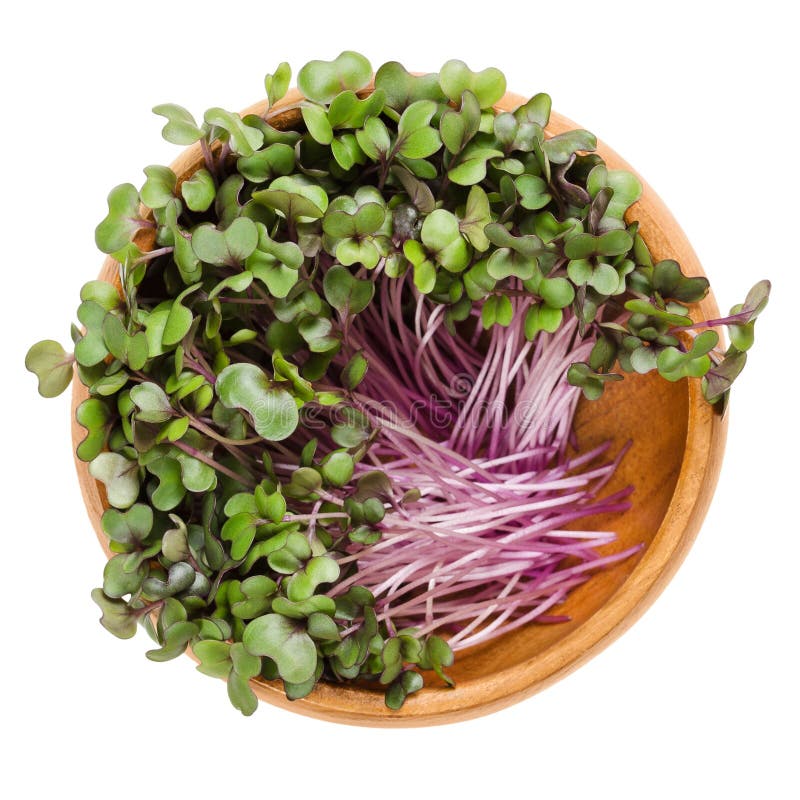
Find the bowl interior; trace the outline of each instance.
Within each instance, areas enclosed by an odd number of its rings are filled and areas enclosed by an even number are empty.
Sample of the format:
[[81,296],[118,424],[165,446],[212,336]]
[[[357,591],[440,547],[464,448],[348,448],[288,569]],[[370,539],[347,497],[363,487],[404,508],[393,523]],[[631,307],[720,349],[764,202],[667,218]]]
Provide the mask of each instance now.
[[570,616],[570,622],[527,625],[494,641],[460,652],[451,670],[456,681],[472,680],[507,669],[523,667],[578,629],[622,587],[655,537],[671,503],[682,465],[688,425],[688,397],[684,386],[675,384],[664,386],[664,380],[647,374],[612,385],[599,401],[580,401],[575,428],[581,452],[611,440],[614,455],[629,439],[633,443],[603,493],[609,493],[633,485],[632,508],[621,514],[594,515],[574,527],[590,530],[610,530],[617,534],[617,541],[597,549],[603,554],[617,552],[637,544],[645,545],[640,553],[593,574],[590,580],[573,590],[564,603],[554,608],[552,613]]

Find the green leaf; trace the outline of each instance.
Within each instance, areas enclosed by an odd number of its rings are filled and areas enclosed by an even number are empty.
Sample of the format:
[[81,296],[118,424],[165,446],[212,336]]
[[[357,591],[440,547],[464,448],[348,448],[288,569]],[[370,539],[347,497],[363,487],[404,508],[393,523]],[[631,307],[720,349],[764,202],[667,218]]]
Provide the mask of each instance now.
[[636,314],[642,314],[671,326],[687,326],[691,324],[691,320],[688,316],[669,312],[657,307],[646,300],[636,299],[625,302],[625,309]]
[[365,377],[368,367],[368,362],[361,351],[357,351],[342,369],[341,380],[343,387],[351,391],[355,390]]
[[296,397],[305,402],[313,400],[315,396],[314,388],[311,383],[300,375],[298,366],[284,358],[280,352],[273,352],[272,363],[276,382],[284,380],[290,383]]
[[[270,608],[271,602],[271,597],[277,589],[277,584],[269,577],[262,575],[253,575],[240,583],[236,581],[231,582],[228,589],[228,599],[231,605],[231,613],[239,619],[252,619],[260,616]],[[259,671],[253,663],[250,668],[255,670],[256,675]],[[248,659],[255,658],[247,654]],[[241,660],[238,656],[236,660]]]
[[485,191],[479,185],[473,185],[470,190],[467,199],[463,217],[459,222],[459,230],[469,241],[476,250],[483,252],[489,248],[490,243],[485,233],[485,227],[492,221],[489,201]]
[[284,389],[274,385],[260,368],[250,363],[232,364],[221,371],[214,386],[223,405],[230,409],[238,408],[247,412],[257,433],[263,438],[269,441],[281,441],[293,433],[300,421],[297,406],[291,394]]
[[360,264],[369,269],[373,269],[378,263],[380,259],[380,253],[375,244],[368,239],[362,239],[359,241],[355,239],[346,239],[339,242],[336,248],[335,253],[337,259],[342,265],[349,266],[356,264]]
[[137,462],[129,459],[119,453],[109,452],[103,452],[93,459],[89,467],[90,474],[105,485],[109,503],[120,510],[132,506],[138,497],[139,491],[139,466]]
[[214,207],[218,220],[218,226],[223,229],[227,226],[242,213],[242,205],[240,198],[244,185],[244,180],[241,175],[232,174],[224,180],[218,189]]
[[657,353],[654,348],[643,345],[634,349],[630,356],[630,362],[634,371],[640,374],[645,374],[656,368],[657,364]]
[[307,625],[308,634],[315,640],[323,642],[340,641],[339,628],[335,621],[328,615],[318,612],[313,612],[308,616]]
[[147,471],[156,476],[159,482],[158,486],[152,493],[151,499],[154,507],[162,511],[168,511],[176,507],[182,500],[187,492],[182,482],[180,465],[174,458],[161,458],[147,463]]
[[246,157],[251,156],[263,143],[263,134],[260,130],[245,124],[238,115],[217,107],[206,110],[204,119],[207,124],[220,129],[225,132],[228,143],[233,152]]
[[319,105],[313,104],[304,104],[301,108],[301,113],[309,133],[314,140],[323,145],[330,145],[333,139],[333,130],[331,124],[328,119],[326,109]]
[[551,99],[549,95],[542,93],[538,93],[531,98],[524,104],[514,111],[514,117],[521,123],[535,124],[542,128],[546,127],[550,119],[551,107]]
[[102,327],[102,334],[108,351],[116,358],[124,361],[127,356],[127,349],[128,337],[122,320],[114,314],[109,313],[104,316]]
[[234,266],[242,263],[253,253],[257,246],[259,238],[258,230],[255,223],[250,219],[245,217],[239,217],[233,221],[229,227],[224,230],[220,230],[210,223],[204,223],[193,230],[191,243],[194,251],[198,258],[207,263],[217,266],[227,265]]
[[414,286],[423,294],[430,294],[433,290],[435,286],[437,273],[435,264],[425,256],[425,252],[421,245],[415,240],[409,240],[404,243],[404,254],[414,266]]
[[408,695],[420,690],[423,685],[423,678],[419,673],[412,671],[404,671],[387,689],[385,696],[385,703],[387,707],[393,710],[399,710],[404,703]]
[[121,298],[118,289],[112,284],[102,280],[94,280],[88,282],[81,287],[80,296],[81,301],[91,301],[99,305],[107,311],[115,310],[120,306]]
[[[189,454],[174,447],[170,452],[173,458],[177,460],[180,467],[182,484],[190,491],[197,493],[203,493],[215,489],[217,479],[214,468]],[[213,445],[207,445],[206,441],[193,430],[190,435],[183,437],[185,442],[201,452],[205,450],[205,455],[210,455]]]
[[454,155],[460,153],[466,145],[479,132],[481,114],[479,104],[473,92],[465,91],[461,98],[461,107],[459,111],[450,108],[441,116],[439,129],[442,141],[448,151]]
[[216,188],[214,180],[209,171],[203,168],[196,171],[186,180],[181,185],[181,194],[189,209],[198,212],[205,212],[212,204],[216,196]]
[[258,704],[258,700],[249,683],[248,679],[234,670],[229,676],[227,682],[227,691],[231,704],[245,716],[250,716],[257,710]]
[[598,238],[588,233],[580,233],[566,240],[565,247],[565,254],[567,258],[577,261],[588,259],[597,253],[597,242]]
[[599,263],[593,270],[588,282],[596,291],[602,295],[610,295],[615,294],[619,286],[619,275],[613,266],[605,263]]
[[477,99],[481,108],[489,108],[499,101],[506,92],[506,79],[502,72],[495,68],[488,68],[478,72],[474,72],[461,60],[450,60],[444,64],[439,73],[439,83],[446,96],[453,101],[459,101],[465,91],[470,91]]
[[490,295],[484,302],[481,308],[481,316],[482,324],[485,329],[491,328],[494,324],[498,324],[504,327],[508,326],[511,322],[513,318],[513,306],[508,296],[504,295]]
[[636,176],[625,170],[608,170],[605,165],[599,164],[592,169],[587,178],[586,187],[591,197],[595,198],[604,188],[611,188],[611,195],[608,204],[598,224],[599,231],[625,227],[624,214],[641,196],[643,187]]
[[767,305],[771,289],[771,283],[767,280],[761,280],[754,285],[749,291],[741,310],[749,313],[749,317],[748,322],[752,322],[757,318]]
[[130,392],[131,399],[139,409],[136,418],[145,422],[158,423],[165,422],[175,415],[175,411],[171,406],[169,398],[160,386],[151,382],[143,382],[132,388]]
[[367,157],[374,161],[384,160],[391,147],[391,142],[388,130],[383,122],[378,117],[371,117],[366,122],[363,128],[356,130],[355,135],[358,144]]
[[[301,321],[298,327],[298,331],[308,344],[309,350],[313,353],[327,353],[338,350],[340,344],[339,340],[333,333],[333,328],[331,320],[325,317],[307,317]],[[304,367],[304,375],[308,365],[307,361]]]
[[735,379],[741,372],[747,362],[747,354],[743,352],[735,352],[730,355],[726,356],[720,364],[712,366],[708,371],[703,379],[703,392],[707,401],[712,404],[720,401],[730,389]]
[[71,354],[66,353],[61,345],[53,340],[44,340],[33,345],[26,354],[25,363],[26,369],[36,375],[38,379],[38,391],[41,396],[46,398],[59,396],[70,384],[72,379],[74,358]]
[[488,259],[484,258],[473,265],[468,271],[463,274],[463,278],[465,290],[469,298],[474,301],[482,300],[487,294],[493,291],[497,283],[496,279],[489,275],[488,270]]
[[301,602],[310,599],[320,584],[336,582],[340,573],[340,568],[334,559],[324,556],[317,556],[310,559],[302,570],[297,571],[286,583],[286,590],[288,599],[293,602]]
[[165,207],[169,201],[173,199],[177,180],[175,173],[168,167],[152,165],[144,168],[144,172],[147,178],[140,192],[141,201],[151,209],[159,209]]
[[530,210],[537,210],[542,208],[550,202],[551,198],[548,185],[542,178],[532,175],[521,175],[515,181],[515,187],[520,196],[520,205],[524,208]]
[[103,334],[103,323],[107,313],[105,309],[93,301],[87,300],[80,303],[77,314],[79,321],[85,326],[86,333],[76,340],[74,355],[79,364],[85,367],[95,366],[105,359],[108,353]]
[[575,295],[574,289],[571,283],[565,278],[558,277],[550,279],[542,279],[539,285],[539,294],[547,305],[553,308],[559,309],[564,308],[570,305],[574,299]]
[[293,242],[276,242],[270,238],[266,228],[263,224],[257,223],[259,234],[258,243],[256,248],[246,261],[246,268],[253,273],[256,278],[266,285],[273,297],[282,298],[287,296],[298,280],[298,270],[304,260],[304,256],[298,245]]
[[152,109],[153,113],[166,118],[167,122],[162,130],[162,135],[165,140],[171,143],[184,146],[192,144],[203,137],[203,132],[197,125],[191,113],[181,106],[174,104],[161,104]]
[[537,273],[538,259],[534,256],[528,256],[504,247],[494,251],[488,260],[487,270],[490,277],[498,281],[514,276],[522,280],[529,280]]
[[338,94],[331,103],[328,112],[328,120],[334,129],[348,128],[355,129],[362,127],[370,116],[378,116],[384,108],[385,102],[385,95],[381,89],[375,89],[366,99],[360,100],[354,92],[347,90]]
[[548,139],[544,142],[543,149],[549,161],[555,164],[566,164],[577,151],[592,151],[596,149],[597,145],[596,137],[588,131],[582,130],[571,130]]
[[202,640],[192,644],[192,651],[200,662],[196,668],[200,672],[211,677],[226,679],[232,667],[230,656],[231,645],[227,642],[214,640]]
[[[424,181],[420,180],[404,167],[395,164],[391,169],[391,174],[399,181],[407,195],[411,204],[416,207],[416,210],[425,213],[429,213],[435,209],[435,201],[432,191]],[[395,235],[401,233],[398,223],[400,208],[395,208],[393,218]],[[404,239],[408,239],[412,234],[411,230],[402,231]],[[410,221],[412,225],[416,222],[417,216],[416,212]]]
[[270,107],[285,96],[288,90],[291,79],[291,66],[286,62],[281,62],[276,69],[274,73],[265,75],[264,83],[269,105]]
[[180,211],[180,202],[174,199],[165,207],[165,222],[172,235],[174,248],[173,258],[183,281],[188,285],[199,280],[202,275],[202,267],[199,260],[195,254],[191,244],[191,236],[181,229],[177,221]]
[[179,562],[184,561],[191,557],[191,553],[188,540],[188,534],[186,524],[177,516],[171,513],[170,518],[177,527],[167,530],[163,535],[161,546],[161,551],[165,558],[172,562]]
[[419,100],[408,106],[402,114],[398,123],[398,133],[395,149],[396,153],[407,158],[418,159],[426,158],[436,152],[442,146],[438,131],[428,126],[437,109],[437,104],[429,100]]
[[728,333],[731,341],[731,345],[738,351],[744,352],[750,349],[754,343],[754,322],[744,324],[732,325],[728,325]]
[[328,205],[327,193],[318,185],[306,179],[295,176],[282,176],[274,180],[268,189],[253,192],[252,199],[257,203],[273,209],[286,218],[296,222],[304,222],[322,218]]
[[78,423],[87,429],[87,434],[76,450],[76,454],[82,461],[91,461],[101,452],[106,442],[111,414],[107,405],[102,401],[94,397],[91,397],[81,403],[76,410],[76,419]]
[[176,595],[188,589],[195,580],[195,572],[190,564],[183,562],[179,562],[170,566],[166,581],[151,576],[145,580],[142,589],[148,596],[160,599]]
[[150,506],[138,503],[124,512],[113,508],[106,509],[101,519],[102,528],[111,541],[131,547],[137,546],[147,538],[153,526],[153,512]]
[[402,671],[403,667],[403,661],[401,655],[401,642],[399,638],[395,637],[389,639],[384,643],[381,655],[382,662],[384,667],[379,679],[381,684],[388,684],[395,680]]
[[[339,196],[329,206],[323,221],[323,230],[328,238],[339,241],[335,246],[336,259],[343,265],[348,266],[359,262],[371,270],[376,266],[380,258],[380,253],[372,237],[379,233],[385,222],[386,210],[383,199],[379,192],[371,187],[361,187],[356,193],[355,197]],[[326,244],[330,250],[333,245]]]
[[266,656],[275,661],[281,678],[292,683],[301,683],[313,677],[317,662],[317,652],[313,641],[302,625],[279,614],[271,613],[254,620],[246,626],[242,640],[247,651],[256,656]]
[[670,298],[680,302],[698,302],[709,292],[709,281],[703,277],[697,277],[691,278],[683,275],[680,265],[675,260],[663,260],[653,265],[652,280],[653,289],[660,294],[662,298]]
[[596,240],[597,253],[604,256],[610,257],[627,254],[633,246],[633,238],[626,230],[612,230],[600,235]]
[[[543,126],[532,120],[527,118],[523,112],[526,107],[524,106],[515,113],[504,112],[497,115],[494,120],[493,129],[495,137],[503,148],[506,154],[535,152],[540,153],[544,138]],[[526,166],[518,159],[507,159],[502,162],[497,162],[497,166],[503,165],[506,170],[513,174],[522,174]]]
[[395,110],[400,111],[417,100],[426,99],[439,102],[445,99],[438,82],[438,74],[428,74],[420,76],[411,75],[399,62],[393,61],[384,64],[379,68],[375,76],[375,87],[385,93],[385,103]]
[[323,281],[323,288],[326,299],[330,305],[342,314],[358,314],[366,308],[372,300],[375,288],[373,282],[369,280],[355,278],[346,267],[334,264],[325,274]]
[[532,341],[541,330],[549,333],[553,333],[560,327],[563,317],[563,311],[559,308],[555,308],[545,305],[534,305],[527,311],[524,323],[525,336],[528,340]]
[[234,515],[228,519],[221,529],[221,539],[232,542],[231,551],[231,557],[237,561],[245,557],[255,538],[256,532],[256,517],[253,513],[243,512]]
[[241,157],[236,161],[236,170],[250,182],[259,184],[274,178],[291,174],[295,167],[295,149],[287,144],[278,142],[256,152],[253,156],[247,158]]
[[440,679],[444,681],[450,686],[454,686],[454,681],[446,675],[444,673],[442,668],[451,666],[454,662],[454,655],[452,650],[445,640],[438,636],[432,635],[427,637],[424,644],[421,661],[422,668],[432,668]]
[[369,62],[364,56],[352,51],[344,51],[332,61],[314,60],[309,62],[300,69],[297,77],[298,87],[304,96],[311,101],[323,104],[329,103],[343,90],[357,91],[368,84],[372,74],[372,68]]
[[103,593],[110,598],[121,598],[126,595],[133,594],[139,590],[148,572],[147,564],[140,564],[134,571],[125,571],[125,565],[128,555],[121,554],[113,557],[106,563],[103,574]]
[[270,494],[266,495],[260,508],[262,514],[276,524],[282,521],[286,513],[287,509],[286,501],[279,490]]
[[131,183],[124,183],[112,189],[108,196],[108,214],[97,227],[95,233],[95,241],[98,248],[104,253],[111,254],[118,252],[132,241],[134,235],[142,226],[143,222],[139,214],[139,192]]
[[348,448],[357,447],[369,438],[371,431],[370,423],[367,417],[354,409],[350,409],[345,406],[342,410],[339,421],[331,427],[331,435],[334,441],[339,447]]
[[[378,233],[384,224],[386,216],[386,209],[382,202],[363,202],[357,209],[353,215],[354,227],[354,233],[360,236],[364,236]],[[363,190],[370,187],[364,187],[355,194],[358,199],[359,194],[364,195]]]
[[224,514],[228,517],[244,512],[248,512],[253,515],[257,515],[258,509],[257,502],[254,494],[247,492],[241,492],[232,496],[224,505]]
[[167,315],[161,337],[161,344],[168,347],[176,344],[182,340],[190,330],[192,324],[193,318],[192,312],[180,303],[180,299],[176,299],[172,304]]
[[598,399],[602,395],[606,382],[622,380],[622,376],[614,373],[597,373],[591,370],[588,364],[582,363],[577,363],[570,366],[567,372],[567,377],[568,381],[571,385],[580,387],[587,399],[592,400]]
[[424,219],[420,234],[421,239],[426,248],[434,255],[435,261],[451,272],[460,272],[468,266],[470,259],[470,248],[465,239],[461,234],[458,219],[450,212],[444,209],[436,209]]
[[610,337],[603,336],[597,340],[591,352],[589,364],[592,370],[599,371],[609,371],[613,366],[616,360],[618,349],[616,342]]
[[458,163],[447,172],[448,176],[452,182],[463,186],[467,186],[479,183],[484,180],[486,176],[488,160],[504,156],[501,151],[483,146],[479,143],[471,142],[464,150],[458,159]]
[[497,297],[496,323],[506,328],[511,322],[513,318],[513,307],[510,298],[504,294]]
[[323,477],[329,484],[335,487],[343,487],[351,480],[354,470],[354,461],[351,455],[342,451],[334,451],[325,457],[321,464],[321,469]]
[[357,164],[361,164],[365,163],[366,158],[358,143],[356,136],[351,133],[347,133],[334,138],[331,144],[331,152],[338,165],[344,170],[350,170]]
[[352,236],[356,233],[354,215],[330,206],[329,207],[322,222],[323,230],[327,235],[336,239],[340,239]]
[[104,628],[119,638],[126,639],[133,637],[136,632],[138,618],[135,611],[124,601],[106,597],[102,590],[98,588],[92,591],[91,596],[93,601],[100,607],[102,614],[100,621]]
[[676,381],[684,377],[703,377],[713,366],[707,354],[718,344],[719,338],[717,333],[712,330],[707,330],[696,336],[688,352],[683,352],[675,347],[667,347],[659,352],[656,364],[660,375],[670,381]]
[[250,286],[254,277],[252,273],[248,272],[239,272],[228,276],[219,282],[208,294],[208,300],[212,300],[216,297],[229,290],[234,293],[242,293]]

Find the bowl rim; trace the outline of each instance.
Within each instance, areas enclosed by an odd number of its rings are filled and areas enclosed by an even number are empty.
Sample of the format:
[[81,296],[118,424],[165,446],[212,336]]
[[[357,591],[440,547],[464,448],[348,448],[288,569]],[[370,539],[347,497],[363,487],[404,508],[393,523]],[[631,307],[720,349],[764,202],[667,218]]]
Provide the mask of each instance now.
[[[252,680],[251,685],[260,700],[319,720],[374,727],[411,727],[444,724],[478,717],[501,709],[533,695],[577,669],[619,637],[641,617],[667,585],[683,561],[697,535],[711,501],[720,472],[727,428],[727,416],[720,415],[703,399],[699,381],[682,381],[688,396],[687,432],[681,465],[673,495],[657,533],[623,582],[587,620],[532,659],[486,677],[461,680],[454,689],[429,685],[408,699],[399,712],[385,707],[382,692],[349,685],[320,682],[308,698],[288,701],[279,681]],[[642,196],[626,215],[627,221],[640,221],[643,237],[649,243],[657,237],[690,276],[705,276],[688,239],[669,210],[645,180],[610,147],[598,139],[596,151],[611,169],[624,169],[636,174],[643,186]],[[74,418],[77,407],[89,394],[77,378],[73,381],[71,411],[73,455],[81,492],[94,530],[107,558],[112,555],[99,521],[106,506],[104,487],[89,474],[88,463],[79,460],[74,451],[86,433]],[[272,109],[281,112],[272,122],[277,126],[296,123],[302,94],[294,87]],[[203,162],[199,143],[182,150],[171,166],[181,180]],[[719,318],[719,311],[711,291],[696,307],[698,321]],[[554,111],[545,132],[555,135],[581,127]],[[527,101],[523,96],[508,91],[494,108],[510,112]],[[108,256],[98,278],[119,285],[118,264]],[[266,99],[243,110],[240,115],[265,113]],[[371,82],[361,93],[368,93],[375,87]],[[195,659],[190,647],[186,652]]]

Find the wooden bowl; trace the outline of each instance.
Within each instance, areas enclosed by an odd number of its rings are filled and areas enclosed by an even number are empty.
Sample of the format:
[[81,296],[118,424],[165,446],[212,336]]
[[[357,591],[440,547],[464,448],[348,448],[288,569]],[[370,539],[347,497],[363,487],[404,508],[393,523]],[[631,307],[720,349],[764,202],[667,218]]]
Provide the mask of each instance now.
[[[570,615],[571,622],[546,625],[531,624],[494,641],[458,653],[454,666],[448,670],[457,683],[454,689],[445,688],[434,676],[395,713],[385,707],[382,689],[321,682],[307,699],[287,701],[279,681],[252,681],[258,698],[302,714],[340,723],[387,727],[406,727],[447,723],[487,714],[528,697],[575,670],[628,629],[662,591],[683,560],[699,530],[719,476],[727,423],[702,398],[698,381],[669,383],[653,374],[626,377],[624,381],[611,384],[600,401],[580,403],[575,423],[582,450],[611,439],[616,449],[632,438],[633,446],[617,470],[607,491],[634,485],[633,506],[627,513],[606,519],[595,517],[597,527],[617,531],[618,542],[606,548],[613,551],[641,542],[645,545],[640,554],[601,572],[573,591],[556,613]],[[654,259],[676,258],[688,275],[701,277],[704,273],[683,231],[653,190],[642,179],[643,195],[627,217],[636,221]],[[106,505],[104,487],[90,476],[87,464],[76,459],[79,482],[89,515],[103,549],[111,556],[99,522]],[[293,89],[277,106],[286,110],[271,122],[279,128],[298,124],[300,92]],[[185,150],[171,166],[181,181],[201,166],[202,160],[199,144]],[[86,388],[76,379],[73,383],[73,444],[75,448],[86,433],[74,419],[74,408],[88,397]],[[633,169],[607,146],[599,142],[597,150],[611,169]],[[696,319],[711,319],[720,316],[714,299],[710,294],[696,308]],[[552,136],[580,126],[553,112],[547,131]],[[119,286],[116,262],[107,258],[99,277]],[[496,105],[499,110],[512,110],[526,101],[523,97],[509,93]],[[242,113],[264,114],[265,105],[262,101]]]

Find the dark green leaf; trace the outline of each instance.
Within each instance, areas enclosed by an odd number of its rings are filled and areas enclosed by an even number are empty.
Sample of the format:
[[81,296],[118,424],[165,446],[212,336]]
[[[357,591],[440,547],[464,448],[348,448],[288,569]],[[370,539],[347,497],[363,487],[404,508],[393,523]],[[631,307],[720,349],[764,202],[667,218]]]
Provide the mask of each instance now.
[[240,408],[247,412],[257,433],[263,438],[272,441],[279,441],[288,437],[296,429],[299,419],[297,406],[291,394],[284,389],[274,385],[260,368],[252,364],[242,363],[226,367],[218,376],[215,387],[222,403],[228,408]]

